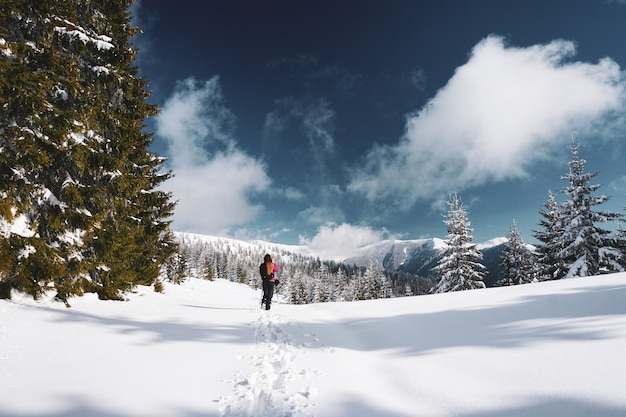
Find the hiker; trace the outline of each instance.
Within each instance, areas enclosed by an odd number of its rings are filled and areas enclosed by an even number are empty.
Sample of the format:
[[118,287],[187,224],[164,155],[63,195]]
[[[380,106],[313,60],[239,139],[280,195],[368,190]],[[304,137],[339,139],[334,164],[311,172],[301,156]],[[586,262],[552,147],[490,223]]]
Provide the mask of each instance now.
[[265,304],[265,309],[269,311],[274,291],[274,286],[279,284],[279,282],[274,273],[279,272],[279,267],[273,261],[270,255],[266,254],[264,257],[264,263],[260,264],[259,271],[262,279],[263,295],[261,305]]

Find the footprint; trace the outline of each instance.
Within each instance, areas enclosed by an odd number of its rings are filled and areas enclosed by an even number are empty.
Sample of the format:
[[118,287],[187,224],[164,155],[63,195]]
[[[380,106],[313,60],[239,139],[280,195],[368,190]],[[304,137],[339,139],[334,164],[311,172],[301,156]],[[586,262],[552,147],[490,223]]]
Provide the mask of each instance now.
[[[221,417],[291,416],[289,417],[305,416],[306,409],[315,405],[308,402],[309,398],[316,392],[315,388],[307,387],[298,391],[288,391],[291,386],[289,381],[293,379],[306,379],[320,375],[315,369],[293,370],[294,364],[301,347],[294,343],[290,331],[292,325],[287,316],[279,314],[268,314],[259,310],[259,315],[253,323],[255,339],[254,354],[239,357],[254,364],[254,371],[249,375],[244,376],[238,375],[230,382],[233,386],[233,395],[226,398],[219,398]],[[300,340],[308,338],[314,342],[318,341],[316,336],[311,334],[300,335]]]

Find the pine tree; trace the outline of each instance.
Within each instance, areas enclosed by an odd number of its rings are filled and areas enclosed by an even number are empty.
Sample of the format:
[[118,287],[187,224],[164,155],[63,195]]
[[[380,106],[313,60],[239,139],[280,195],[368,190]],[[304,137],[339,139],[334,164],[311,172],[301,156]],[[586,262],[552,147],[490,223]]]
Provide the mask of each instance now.
[[497,284],[505,286],[524,284],[535,281],[536,269],[533,253],[528,248],[522,237],[515,221],[514,222],[507,236],[507,241],[504,248],[501,265],[503,277]]
[[0,245],[0,294],[9,296],[11,288],[39,296],[52,284],[59,299],[67,303],[68,297],[86,291],[98,293],[99,297],[117,299],[136,285],[150,285],[155,283],[164,261],[176,250],[169,228],[174,205],[169,194],[156,188],[172,174],[161,172],[163,159],[148,151],[153,136],[145,132],[145,118],[158,114],[156,106],[148,103],[147,81],[140,77],[133,63],[135,52],[131,39],[138,30],[131,26],[128,8],[133,0],[55,0],[43,1],[5,0],[0,9],[0,94],[1,100],[0,133],[0,221],[6,225],[25,224],[20,233],[10,226]]
[[187,262],[187,258],[181,253],[176,253],[168,258],[165,264],[165,270],[166,276],[169,281],[174,283],[179,284],[183,283],[189,274],[189,270]]
[[621,255],[620,260],[620,264],[623,269],[626,270],[626,231],[623,226],[621,220],[618,225],[616,237],[616,247],[620,252]]
[[213,281],[215,277],[214,266],[210,256],[208,254],[204,254],[206,255],[202,258],[201,268],[202,274],[202,278],[211,281]]
[[472,243],[473,239],[467,213],[459,197],[455,194],[450,196],[448,204],[449,209],[444,221],[447,227],[447,245],[442,258],[434,269],[440,275],[440,280],[431,292],[438,293],[485,288],[483,281],[485,266],[480,263],[482,255]]
[[364,280],[366,287],[366,298],[371,299],[388,298],[392,296],[391,284],[385,275],[383,266],[379,260],[374,258],[371,258],[364,274]]
[[364,280],[366,287],[366,299],[376,299],[381,298],[382,290],[382,265],[374,258],[370,258],[368,266],[365,271],[364,276]]
[[247,275],[243,266],[241,263],[237,262],[236,266],[236,270],[237,280],[238,282],[243,284],[247,282]]
[[556,201],[555,195],[549,190],[548,199],[543,209],[539,212],[543,218],[539,223],[544,230],[534,231],[534,237],[542,243],[537,248],[538,257],[537,261],[539,279],[544,280],[562,279],[566,272],[566,267],[559,255],[561,249],[562,237],[565,230],[562,217],[561,207]]
[[382,277],[381,275],[382,281],[382,291],[380,297],[381,298],[389,298],[393,297],[394,293],[393,288],[392,281],[383,273]]
[[404,293],[405,296],[412,296],[414,295],[412,290],[410,284],[406,283],[408,284],[405,284],[405,288]]
[[593,208],[609,200],[609,196],[604,195],[598,196],[591,195],[602,185],[590,185],[589,181],[595,177],[598,173],[585,173],[584,168],[586,161],[578,156],[579,145],[572,142],[570,146],[572,157],[569,163],[569,173],[561,178],[569,183],[562,192],[569,198],[561,205],[562,211],[564,231],[558,243],[559,250],[558,257],[564,263],[566,270],[565,278],[596,275],[600,273],[610,271],[614,272],[623,271],[621,263],[622,254],[616,246],[616,239],[612,237],[610,231],[597,226],[598,223],[606,223],[622,218],[619,213],[609,211],[595,212]]
[[297,272],[293,277],[290,284],[289,289],[289,299],[291,304],[308,304],[308,298],[306,285],[302,276],[300,272]]
[[342,287],[340,293],[340,301],[355,301],[357,298],[357,289],[356,280],[353,275],[346,275],[344,281],[342,281]]
[[358,270],[353,274],[351,278],[351,282],[353,289],[353,300],[365,300],[369,299],[369,295],[367,287],[367,283],[362,271]]

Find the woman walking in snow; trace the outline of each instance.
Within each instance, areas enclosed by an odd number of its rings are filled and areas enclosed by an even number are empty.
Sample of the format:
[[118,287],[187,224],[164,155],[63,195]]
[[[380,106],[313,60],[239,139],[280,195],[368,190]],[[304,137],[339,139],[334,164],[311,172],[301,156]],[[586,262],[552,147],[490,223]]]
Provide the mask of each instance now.
[[265,304],[265,309],[269,311],[274,291],[274,286],[278,284],[278,281],[275,276],[275,273],[279,272],[279,267],[273,261],[270,255],[266,254],[264,257],[264,263],[260,264],[259,270],[262,280],[263,292],[263,296],[262,300],[261,305]]

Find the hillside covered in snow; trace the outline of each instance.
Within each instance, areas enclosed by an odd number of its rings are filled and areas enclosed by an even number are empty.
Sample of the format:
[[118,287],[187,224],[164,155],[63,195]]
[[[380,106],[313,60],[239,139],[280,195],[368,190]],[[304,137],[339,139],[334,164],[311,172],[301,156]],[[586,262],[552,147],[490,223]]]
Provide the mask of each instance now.
[[[229,238],[176,232],[175,238],[179,245],[179,256],[171,259],[168,268],[168,277],[172,280],[172,275],[191,276],[210,279],[217,276],[242,283],[248,283],[253,287],[258,286],[257,267],[265,253],[269,253],[277,259],[279,263],[287,268],[282,275],[285,283],[297,276],[301,276],[310,283],[321,275],[332,275],[325,277],[325,281],[347,280],[353,283],[360,280],[365,273],[375,265],[375,274],[381,276],[390,282],[394,295],[405,296],[405,287],[409,288],[413,295],[426,294],[439,277],[433,269],[440,261],[446,247],[446,241],[436,238],[428,238],[413,240],[389,239],[355,248],[350,254],[338,257],[324,258],[311,247],[304,245],[286,245],[257,240],[247,241]],[[490,288],[502,277],[501,264],[507,238],[498,238],[476,245],[482,254],[486,270],[485,282]],[[182,266],[182,271],[172,272]],[[336,277],[339,268],[343,271]]]
[[145,286],[129,295],[131,302],[97,300],[94,293],[77,299],[70,310],[46,297],[38,302],[16,293],[12,300],[0,300],[0,401],[2,417],[180,417],[300,417],[364,416],[369,417],[520,417],[524,416],[615,417],[626,415],[624,388],[626,337],[626,273],[479,290],[359,302],[292,305],[277,302],[270,312],[259,310],[260,291],[221,279],[211,281],[188,278],[180,286],[167,282],[162,295]]

